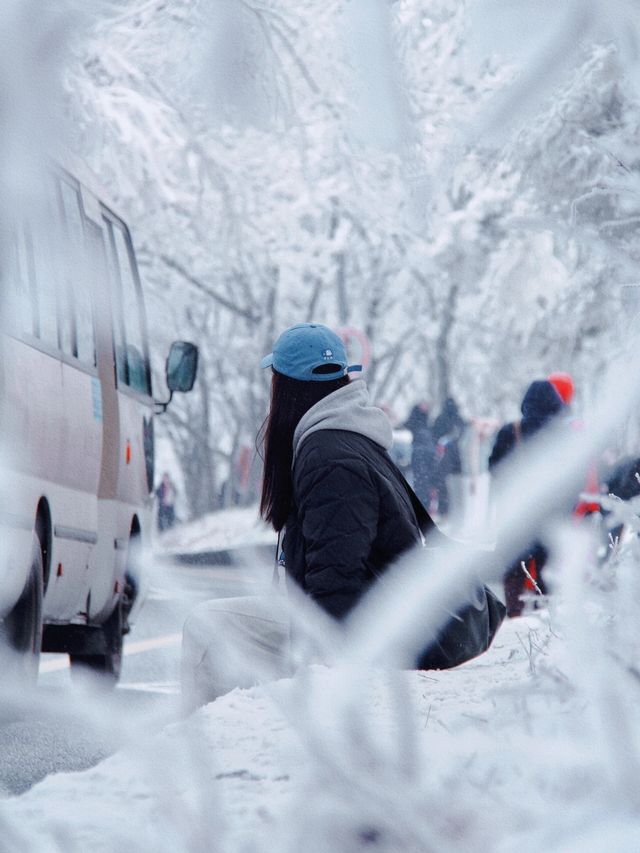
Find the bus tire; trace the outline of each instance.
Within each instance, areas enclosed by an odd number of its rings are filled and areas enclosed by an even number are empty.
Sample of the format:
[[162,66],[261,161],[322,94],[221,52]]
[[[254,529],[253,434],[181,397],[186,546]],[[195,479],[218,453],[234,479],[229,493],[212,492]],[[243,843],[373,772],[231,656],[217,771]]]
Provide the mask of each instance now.
[[102,627],[109,651],[104,654],[69,654],[72,678],[84,679],[88,676],[96,678],[103,687],[115,688],[120,677],[121,669],[123,645],[123,612],[122,599],[120,598],[113,612]]
[[42,616],[43,602],[43,557],[40,541],[34,532],[33,537],[28,578],[20,597],[8,614],[0,620],[0,638],[2,645],[9,653],[7,668],[19,681],[35,684],[37,680],[43,628]]

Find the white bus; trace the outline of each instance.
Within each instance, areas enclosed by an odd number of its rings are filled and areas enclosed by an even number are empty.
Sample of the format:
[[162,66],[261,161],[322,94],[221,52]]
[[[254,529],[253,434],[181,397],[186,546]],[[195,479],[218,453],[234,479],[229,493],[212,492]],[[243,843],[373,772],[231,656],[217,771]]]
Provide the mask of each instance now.
[[[141,606],[143,583],[136,556],[149,541],[154,473],[154,410],[159,409],[152,393],[148,335],[143,298],[133,246],[127,226],[80,163],[70,168],[56,167],[48,179],[46,210],[33,215],[34,226],[11,227],[3,242],[0,354],[0,633],[20,671],[36,676],[40,651],[68,653],[72,669],[83,665],[103,674],[114,684],[119,674],[123,640]],[[191,390],[197,367],[197,350],[191,343],[175,342],[167,359],[167,381],[171,392]]]

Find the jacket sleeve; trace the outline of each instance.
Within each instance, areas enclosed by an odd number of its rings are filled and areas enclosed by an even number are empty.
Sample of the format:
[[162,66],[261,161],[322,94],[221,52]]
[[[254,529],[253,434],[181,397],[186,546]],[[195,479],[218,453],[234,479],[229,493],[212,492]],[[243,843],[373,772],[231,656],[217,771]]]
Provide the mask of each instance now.
[[367,582],[367,561],[377,533],[379,510],[379,494],[364,464],[355,460],[342,461],[336,460],[329,464],[313,467],[303,473],[297,482],[296,500],[305,550],[305,589],[323,609],[336,618],[342,618],[357,602]]

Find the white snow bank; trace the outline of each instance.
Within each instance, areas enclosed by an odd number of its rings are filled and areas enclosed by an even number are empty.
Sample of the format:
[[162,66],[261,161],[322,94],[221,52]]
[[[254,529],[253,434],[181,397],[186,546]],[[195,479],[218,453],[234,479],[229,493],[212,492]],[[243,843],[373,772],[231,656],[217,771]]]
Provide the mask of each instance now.
[[[358,675],[316,666],[271,685],[234,692],[85,772],[49,777],[21,798],[1,803],[0,817],[7,832],[14,826],[20,850],[109,851],[311,851],[339,853],[364,849],[388,851],[565,851],[638,850],[640,811],[633,791],[626,797],[610,774],[611,760],[594,730],[589,707],[561,672],[566,645],[554,635],[545,613],[505,623],[488,654],[448,672]],[[345,680],[357,686],[345,704]]]
[[156,550],[161,552],[186,554],[208,551],[222,551],[267,544],[276,544],[276,536],[272,529],[260,519],[256,505],[250,507],[234,508],[213,512],[193,522],[178,525],[158,537],[156,541]]

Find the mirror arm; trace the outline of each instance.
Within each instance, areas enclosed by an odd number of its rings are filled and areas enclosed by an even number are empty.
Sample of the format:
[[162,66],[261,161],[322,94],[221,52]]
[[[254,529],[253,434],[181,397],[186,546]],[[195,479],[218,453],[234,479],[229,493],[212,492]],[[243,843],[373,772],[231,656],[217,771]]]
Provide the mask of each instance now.
[[165,402],[154,400],[155,407],[155,414],[158,415],[164,414],[172,400],[173,394],[174,393],[171,389],[168,400]]

